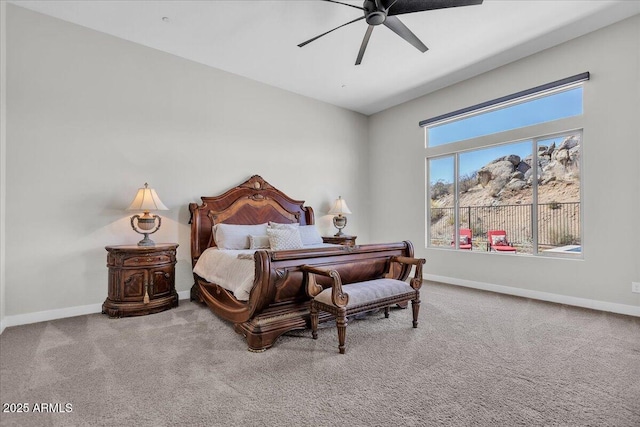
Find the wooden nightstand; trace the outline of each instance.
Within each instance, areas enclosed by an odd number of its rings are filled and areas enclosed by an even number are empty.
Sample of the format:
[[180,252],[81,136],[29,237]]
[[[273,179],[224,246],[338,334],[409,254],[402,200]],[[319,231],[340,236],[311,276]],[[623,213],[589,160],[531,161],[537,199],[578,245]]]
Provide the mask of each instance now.
[[107,314],[111,317],[117,317],[143,315],[159,312],[178,306],[178,296],[175,289],[175,276],[176,250],[179,244],[157,244],[149,247],[131,245],[123,246],[108,246],[104,249],[108,250],[107,265],[109,269],[108,290],[108,296],[102,307],[102,312]]
[[323,241],[323,243],[338,244],[348,246],[355,246],[357,236],[353,236],[344,235],[340,236],[330,236],[326,237],[324,236],[322,237]]

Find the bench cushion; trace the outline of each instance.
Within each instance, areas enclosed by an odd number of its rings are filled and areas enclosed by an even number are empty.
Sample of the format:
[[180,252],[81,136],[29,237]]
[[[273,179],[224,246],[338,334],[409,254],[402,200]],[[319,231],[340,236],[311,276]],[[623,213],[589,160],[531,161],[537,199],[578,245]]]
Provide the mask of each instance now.
[[[386,298],[407,294],[415,293],[415,291],[408,283],[398,280],[384,278],[361,282],[343,285],[343,292],[349,295],[349,300],[346,308],[366,304]],[[333,305],[331,296],[332,294],[332,288],[326,288],[313,299],[319,302],[328,305]]]

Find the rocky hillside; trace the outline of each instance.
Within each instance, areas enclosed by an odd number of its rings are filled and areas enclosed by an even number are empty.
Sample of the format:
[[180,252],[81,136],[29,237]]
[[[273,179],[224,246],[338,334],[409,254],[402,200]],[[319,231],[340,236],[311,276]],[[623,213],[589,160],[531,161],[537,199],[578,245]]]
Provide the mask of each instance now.
[[[495,159],[481,168],[467,180],[460,183],[461,194],[460,199],[460,206],[489,206],[513,204],[531,203],[533,177],[532,156],[523,159],[516,155],[509,155]],[[536,158],[538,165],[538,203],[565,202],[580,202],[580,164],[581,142],[579,135],[573,135],[564,139],[560,145],[540,146]],[[446,191],[435,201],[439,207],[453,206],[453,201],[451,193]]]

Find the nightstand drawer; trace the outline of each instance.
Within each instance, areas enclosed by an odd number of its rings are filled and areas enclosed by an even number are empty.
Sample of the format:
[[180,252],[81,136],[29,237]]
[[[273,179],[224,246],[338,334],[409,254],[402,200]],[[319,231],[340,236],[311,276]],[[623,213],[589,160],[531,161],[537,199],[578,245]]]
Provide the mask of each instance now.
[[149,255],[147,256],[138,256],[125,258],[123,261],[123,266],[127,267],[132,266],[154,266],[160,264],[167,263],[171,262],[171,257],[168,255]]

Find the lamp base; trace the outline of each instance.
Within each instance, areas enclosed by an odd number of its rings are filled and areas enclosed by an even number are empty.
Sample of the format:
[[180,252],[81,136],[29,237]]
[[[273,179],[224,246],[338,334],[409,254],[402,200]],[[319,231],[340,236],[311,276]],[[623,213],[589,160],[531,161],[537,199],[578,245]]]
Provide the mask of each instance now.
[[[148,212],[144,212],[144,216],[136,215],[132,216],[130,220],[131,225],[133,230],[138,233],[143,235],[145,237],[140,241],[138,242],[138,246],[142,246],[144,247],[151,246],[155,246],[155,242],[149,239],[149,235],[154,233],[160,228],[161,224],[161,217],[157,216],[158,215],[149,216]],[[135,221],[137,218],[138,226],[137,228]],[[157,225],[154,224],[157,218]]]
[[139,241],[137,245],[140,246],[146,246],[144,247],[151,246],[155,246],[155,242],[148,237],[148,233],[143,233],[144,237],[141,241]]
[[333,236],[338,237],[343,236],[342,229],[346,226],[347,222],[347,218],[341,215],[339,215],[333,217],[333,225],[338,229],[338,233],[337,233]]

